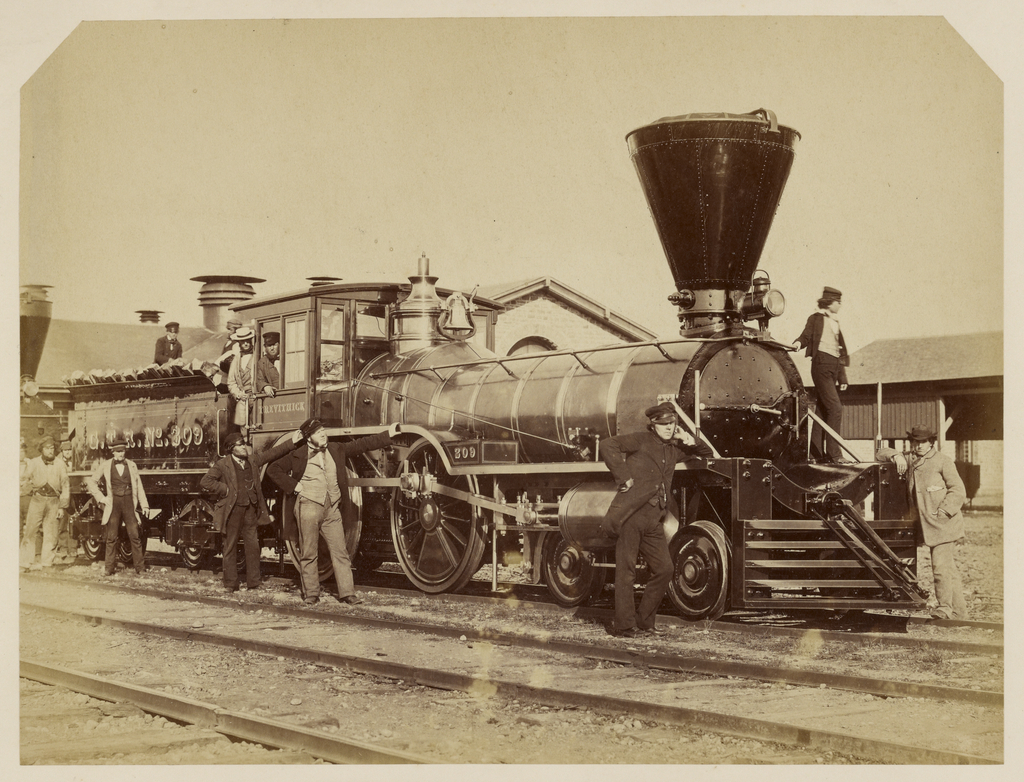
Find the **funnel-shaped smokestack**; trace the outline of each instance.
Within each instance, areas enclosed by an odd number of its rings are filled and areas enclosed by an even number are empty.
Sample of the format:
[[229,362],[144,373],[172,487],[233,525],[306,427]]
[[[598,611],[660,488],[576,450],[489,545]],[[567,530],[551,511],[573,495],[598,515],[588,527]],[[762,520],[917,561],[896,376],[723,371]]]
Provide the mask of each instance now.
[[684,329],[743,320],[738,310],[758,263],[792,164],[798,131],[777,124],[774,113],[762,109],[749,114],[692,114],[662,119],[627,134],[627,143],[673,275],[677,291],[670,299],[677,304]]
[[21,377],[28,376],[34,379],[41,359],[52,315],[52,302],[48,300],[46,290],[50,285],[29,284],[21,287],[20,298],[20,321]]

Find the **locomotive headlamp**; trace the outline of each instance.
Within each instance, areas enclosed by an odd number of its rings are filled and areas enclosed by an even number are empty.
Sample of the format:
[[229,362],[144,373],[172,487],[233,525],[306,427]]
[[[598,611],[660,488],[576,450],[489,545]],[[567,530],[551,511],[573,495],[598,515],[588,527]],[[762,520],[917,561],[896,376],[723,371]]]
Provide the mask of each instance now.
[[750,291],[744,296],[739,308],[744,320],[756,319],[760,322],[762,329],[766,327],[767,321],[771,318],[780,316],[785,310],[785,299],[782,293],[777,290],[771,289],[771,280],[767,273],[762,270],[756,270],[752,278]]

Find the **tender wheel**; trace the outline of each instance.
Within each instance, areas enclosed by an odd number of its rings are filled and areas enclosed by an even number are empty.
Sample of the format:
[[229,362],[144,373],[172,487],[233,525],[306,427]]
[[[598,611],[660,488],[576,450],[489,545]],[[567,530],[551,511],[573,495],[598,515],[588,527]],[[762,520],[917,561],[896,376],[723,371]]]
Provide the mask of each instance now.
[[730,559],[729,545],[722,530],[710,522],[698,521],[682,530],[673,541],[671,548],[674,570],[669,589],[670,598],[685,619],[717,619],[725,612],[728,595],[728,578]]
[[[133,567],[133,561],[131,543],[125,530],[120,530],[117,541],[116,556],[118,561],[126,567]],[[143,555],[146,551],[148,538],[140,532],[139,535]]]
[[543,551],[543,573],[549,591],[559,605],[566,607],[573,607],[585,604],[598,595],[607,581],[607,568],[596,567],[586,554],[557,534],[548,534]]
[[212,550],[198,546],[182,546],[179,552],[186,567],[191,571],[206,569],[210,569],[214,555]]
[[[484,518],[479,510],[466,502],[434,492],[427,495],[408,496],[400,489],[396,489],[392,506],[392,537],[398,560],[409,580],[422,591],[429,593],[456,591],[466,584],[480,567],[485,549]],[[431,475],[439,485],[473,493],[479,488],[473,476],[450,476],[446,470],[440,457],[429,443],[420,442],[410,451],[408,462],[411,472]]]
[[81,543],[86,556],[93,562],[105,560],[105,545],[104,541],[94,538],[82,538]]

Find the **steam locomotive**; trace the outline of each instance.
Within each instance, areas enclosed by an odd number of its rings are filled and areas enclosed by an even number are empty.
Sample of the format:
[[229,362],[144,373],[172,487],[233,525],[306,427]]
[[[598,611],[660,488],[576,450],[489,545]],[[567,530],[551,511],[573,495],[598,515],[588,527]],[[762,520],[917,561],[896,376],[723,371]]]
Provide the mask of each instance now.
[[[356,438],[400,421],[402,433],[391,448],[363,455],[347,464],[358,517],[346,533],[357,571],[396,561],[412,584],[426,593],[457,591],[490,561],[493,588],[497,588],[497,564],[519,562],[531,583],[544,583],[560,605],[581,605],[602,590],[614,565],[614,543],[599,527],[616,489],[597,452],[603,439],[646,426],[643,410],[655,401],[671,401],[688,430],[713,448],[713,458],[677,468],[672,488],[682,517],[664,522],[675,569],[668,594],[678,612],[688,619],[717,618],[727,609],[917,608],[925,602],[916,580],[915,532],[907,516],[905,485],[890,464],[827,464],[816,436],[822,428],[789,353],[768,331],[768,322],[784,310],[785,300],[757,266],[793,161],[798,132],[778,123],[772,111],[745,114],[695,114],[661,119],[627,134],[627,144],[676,284],[671,297],[681,324],[679,338],[506,356],[487,350],[497,303],[438,288],[425,256],[409,284],[319,284],[291,294],[252,300],[234,307],[258,332],[280,332],[282,389],[252,405],[249,433],[254,450],[268,449],[310,415],[321,418],[333,439]],[[67,383],[75,405],[75,461],[82,466],[106,457],[114,436],[126,436],[129,457],[138,463],[154,514],[145,531],[176,547],[190,568],[204,565],[220,545],[199,480],[218,454],[228,425],[227,400],[207,374],[194,367],[172,365],[135,374],[78,378]],[[99,510],[84,489],[85,470],[72,474],[74,529],[94,556],[102,546]],[[296,544],[280,522],[283,497],[264,480],[276,522],[260,529],[261,542],[284,557]],[[321,578],[330,576],[330,558],[322,556]]]

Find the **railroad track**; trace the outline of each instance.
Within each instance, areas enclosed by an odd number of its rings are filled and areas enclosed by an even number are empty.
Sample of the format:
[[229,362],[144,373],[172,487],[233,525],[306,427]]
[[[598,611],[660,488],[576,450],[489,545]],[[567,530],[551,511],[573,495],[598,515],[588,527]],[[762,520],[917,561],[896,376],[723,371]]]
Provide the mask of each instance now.
[[[179,624],[161,625],[129,618],[122,609],[116,618],[99,613],[73,612],[78,620],[110,628],[320,664],[446,689],[477,692],[482,688],[496,697],[516,698],[553,707],[594,709],[803,747],[823,748],[879,762],[914,763],[971,763],[1000,762],[991,752],[985,757],[928,746],[926,735],[920,744],[899,744],[878,738],[847,733],[828,719],[838,713],[870,713],[880,706],[852,705],[851,698],[911,699],[917,711],[933,709],[936,721],[944,711],[967,710],[988,725],[1002,724],[1001,694],[926,685],[826,675],[725,661],[700,660],[664,653],[650,646],[641,649],[610,639],[611,644],[579,644],[519,634],[474,633],[419,623],[260,604],[263,631],[254,635],[242,629],[218,633]],[[470,668],[480,652],[466,653],[466,648],[487,648],[489,658],[499,650],[517,657],[513,668],[537,671],[539,666],[569,667],[579,677],[581,660],[605,670],[628,668],[665,677],[654,690],[644,687],[632,697],[621,697],[622,686],[615,686],[613,695],[579,686],[542,687],[477,671],[462,672],[407,662],[382,661],[379,655],[356,655],[315,645],[278,644],[266,641],[268,615],[273,616],[275,632],[297,632],[304,624],[345,626],[346,633],[331,633],[331,637],[348,637],[355,633],[386,630],[388,658],[416,637],[444,638],[451,648],[442,656],[456,667]],[[756,709],[729,714],[720,709],[677,705],[672,699],[695,700],[688,695],[715,690],[715,704],[758,700],[761,708],[772,698],[791,699],[807,715],[796,724],[755,718]],[[198,598],[202,611],[230,625],[239,615],[237,600]],[[72,618],[65,607],[34,605],[22,609],[55,617]],[[784,685],[782,690],[765,692],[763,687]],[[152,596],[140,593],[137,599],[152,603]],[[195,594],[181,598],[197,603]]]
[[[19,673],[22,680],[39,686],[23,688],[21,765],[49,764],[72,765],[105,763],[137,754],[143,763],[152,763],[155,756],[172,751],[181,763],[241,763],[250,764],[311,763],[317,760],[347,764],[400,764],[429,762],[410,754],[335,737],[277,721],[223,709],[218,706],[87,673],[21,659]],[[80,727],[77,736],[67,731],[56,741],[49,738],[55,725]],[[59,698],[61,688],[87,697],[73,699]],[[104,718],[109,718],[107,730],[96,731]],[[176,730],[187,725],[196,730]]]
[[[863,611],[846,612],[842,614],[821,610],[806,610],[792,613],[769,613],[763,612],[731,613],[713,622],[699,622],[700,626],[726,632],[743,632],[751,628],[761,630],[767,627],[778,628],[777,633],[795,635],[802,631],[841,633],[854,637],[858,634],[885,633],[894,644],[890,634],[907,632],[910,627],[925,625],[936,627],[990,630],[1001,635],[1003,624],[995,621],[939,620],[924,617]],[[407,595],[411,599],[444,599],[461,602],[507,603],[510,598],[535,607],[547,607],[557,611],[566,611],[554,602],[545,586],[498,581],[500,594],[494,595],[490,580],[471,580],[460,593],[432,596],[410,588],[404,574],[384,570],[361,572],[356,570],[356,585],[393,594]],[[175,553],[147,551],[149,566],[189,572]],[[297,575],[293,565],[264,559],[261,563],[264,575],[295,582]],[[611,618],[611,598],[597,599],[592,605],[576,609],[576,614],[604,618]],[[942,643],[932,640],[933,648],[943,648]],[[216,569],[203,572],[216,573]]]

